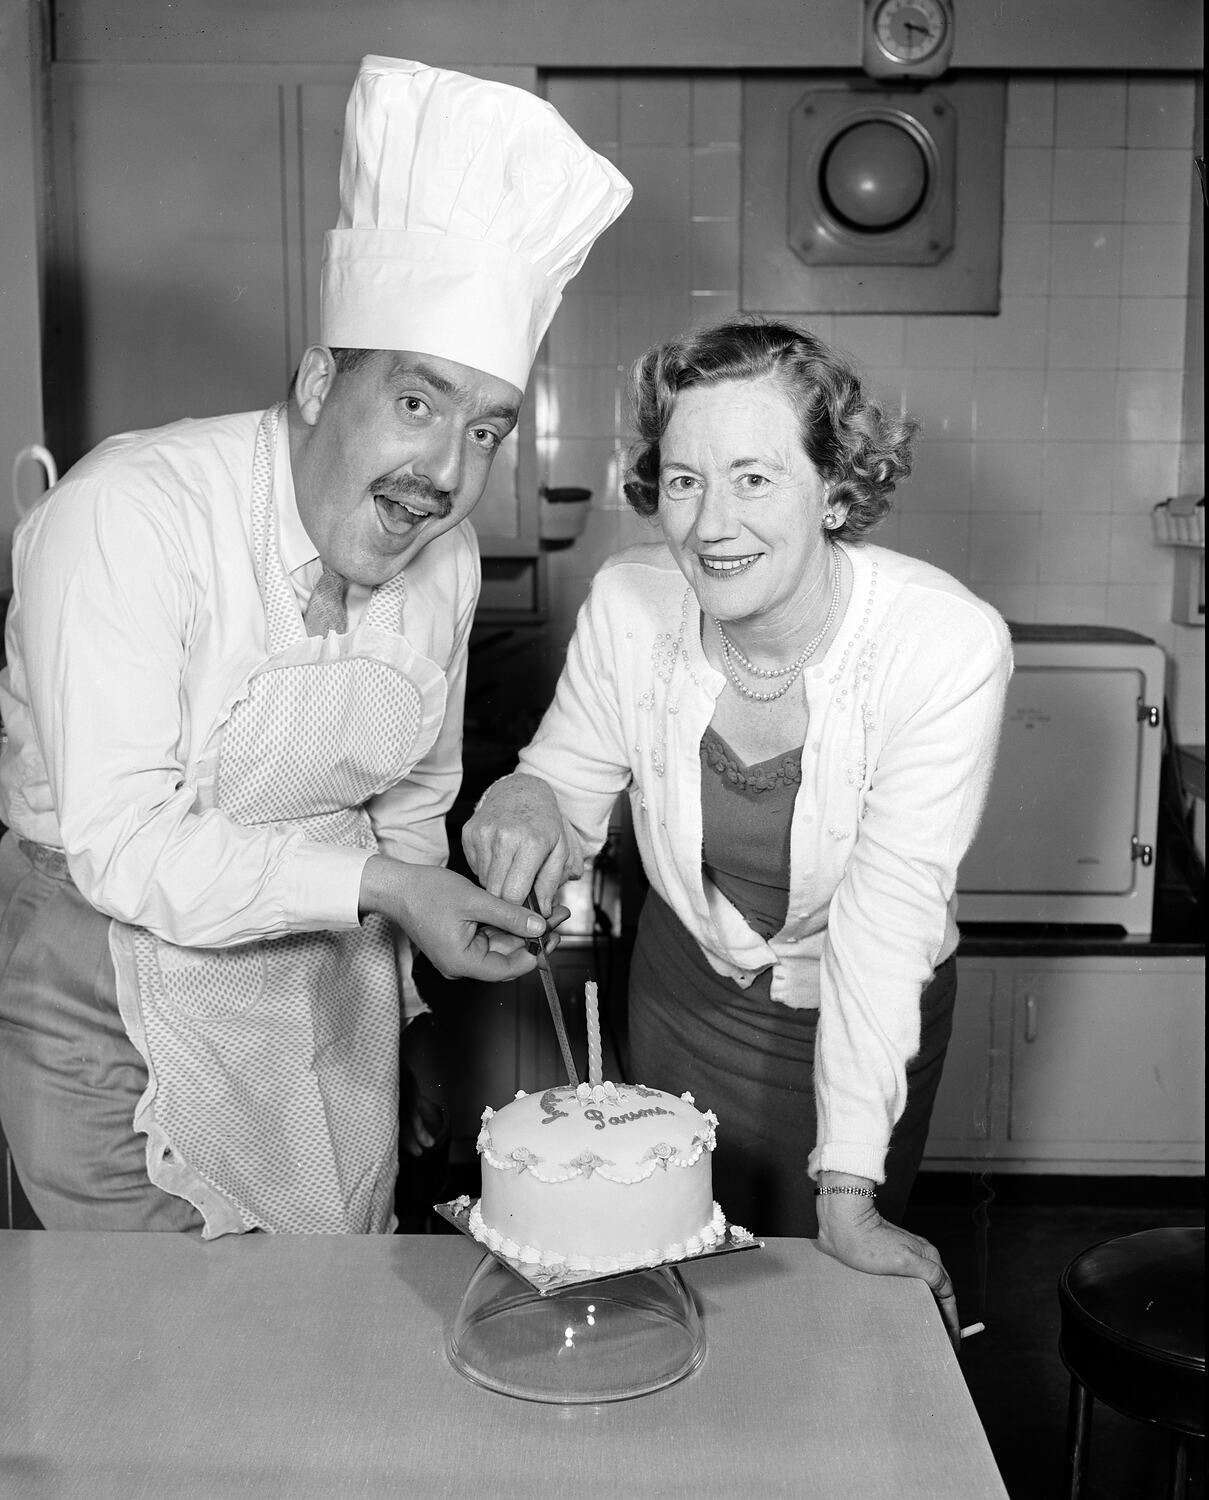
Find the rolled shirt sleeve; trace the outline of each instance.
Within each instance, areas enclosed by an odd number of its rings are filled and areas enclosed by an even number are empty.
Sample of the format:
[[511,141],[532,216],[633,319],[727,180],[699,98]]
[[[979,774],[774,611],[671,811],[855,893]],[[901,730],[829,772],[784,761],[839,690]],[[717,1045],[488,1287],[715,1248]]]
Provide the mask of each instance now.
[[[198,797],[208,740],[253,668],[269,654],[266,621],[251,559],[247,498],[258,412],[113,439],[77,465],[19,529],[14,550],[14,595],[8,631],[9,665],[0,688],[8,744],[0,761],[0,817],[22,837],[64,848],[75,884],[98,910],[183,946],[220,947],[294,931],[356,927],[362,872],[371,851],[322,843],[286,825],[244,826]],[[385,846],[430,863],[444,859],[443,819],[460,776],[461,693],[455,723],[446,726],[426,759],[417,791],[371,811]],[[460,573],[457,650],[463,653],[478,575],[473,566]]]
[[[237,825],[218,810],[195,811],[196,787],[191,773],[205,728],[193,711],[218,708],[220,696],[266,652],[263,612],[214,576],[222,551],[222,533],[190,548],[193,517],[137,483],[124,489],[116,463],[90,484],[87,474],[46,501],[19,536],[15,559],[17,656],[11,688],[24,695],[28,718],[14,727],[32,735],[45,777],[44,797],[72,875],[83,896],[101,911],[185,946],[224,946],[292,930],[355,925],[365,851],[336,849],[306,839],[299,831]],[[45,818],[25,829],[21,796],[10,798],[16,831],[44,839]],[[243,640],[222,669],[222,644],[241,624]],[[246,541],[239,577],[254,585]]]

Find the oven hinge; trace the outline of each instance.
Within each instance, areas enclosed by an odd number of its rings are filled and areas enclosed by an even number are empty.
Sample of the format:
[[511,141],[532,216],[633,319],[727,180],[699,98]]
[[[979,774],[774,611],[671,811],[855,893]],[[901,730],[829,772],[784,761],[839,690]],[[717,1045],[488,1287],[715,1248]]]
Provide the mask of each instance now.
[[1135,834],[1131,839],[1131,860],[1139,862],[1145,867],[1152,866],[1154,853],[1153,845],[1141,843]]
[[1140,696],[1137,700],[1137,721],[1145,723],[1152,727],[1159,727],[1161,720],[1161,711],[1159,707],[1154,705],[1147,705]]

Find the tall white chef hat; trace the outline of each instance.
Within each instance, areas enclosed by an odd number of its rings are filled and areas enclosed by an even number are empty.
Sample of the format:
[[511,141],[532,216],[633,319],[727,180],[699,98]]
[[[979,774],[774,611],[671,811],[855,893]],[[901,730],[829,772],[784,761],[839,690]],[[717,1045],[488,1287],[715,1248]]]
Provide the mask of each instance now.
[[631,197],[631,186],[611,164],[586,146],[548,103],[521,89],[403,60],[373,56],[364,58],[345,112],[338,226],[326,235],[321,287],[321,339],[327,346],[410,350],[447,358],[508,380],[522,390],[540,342],[553,317],[565,285],[579,271],[595,238],[619,216]]

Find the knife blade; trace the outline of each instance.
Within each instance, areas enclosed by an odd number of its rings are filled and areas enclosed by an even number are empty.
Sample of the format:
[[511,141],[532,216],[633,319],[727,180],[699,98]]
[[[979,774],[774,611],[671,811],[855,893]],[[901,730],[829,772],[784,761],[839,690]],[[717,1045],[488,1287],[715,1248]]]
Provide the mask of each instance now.
[[[557,989],[546,951],[544,939],[538,938],[529,943],[530,950],[537,958],[537,969],[552,1018],[569,1081],[573,1088],[578,1086],[580,1082],[571,1049],[563,1012]],[[526,902],[530,909],[541,914],[535,898],[531,892]]]

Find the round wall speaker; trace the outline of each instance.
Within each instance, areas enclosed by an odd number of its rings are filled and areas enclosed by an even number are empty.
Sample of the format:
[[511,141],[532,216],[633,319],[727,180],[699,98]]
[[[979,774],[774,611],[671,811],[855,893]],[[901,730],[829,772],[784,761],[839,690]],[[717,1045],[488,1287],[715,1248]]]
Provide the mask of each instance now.
[[900,92],[818,88],[805,93],[789,113],[788,243],[801,262],[812,265],[936,264],[953,249],[955,229],[956,113],[938,91]]

